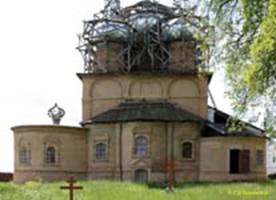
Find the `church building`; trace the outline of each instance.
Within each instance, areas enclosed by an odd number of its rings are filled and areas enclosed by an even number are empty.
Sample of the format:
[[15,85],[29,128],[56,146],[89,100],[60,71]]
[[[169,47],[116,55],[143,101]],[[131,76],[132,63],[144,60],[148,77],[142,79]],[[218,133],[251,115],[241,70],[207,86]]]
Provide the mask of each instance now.
[[126,181],[151,182],[166,182],[171,175],[176,182],[197,181],[235,181],[242,180],[254,181],[266,179],[266,144],[267,138],[264,131],[246,122],[241,130],[229,131],[228,126],[229,115],[207,104],[209,91],[208,86],[212,77],[206,58],[208,53],[201,49],[200,43],[197,39],[197,34],[204,34],[204,25],[176,0],[171,7],[153,1],[145,0],[130,6],[121,8],[119,0],[105,0],[105,8],[91,20],[84,22],[84,29],[80,37],[80,44],[78,48],[84,60],[84,72],[76,74],[82,83],[82,118],[78,127],[60,125],[59,121],[65,112],[56,105],[48,114],[53,118],[54,125],[25,125],[13,127],[15,161],[14,182],[21,182],[35,180],[49,181],[64,180],[71,176],[80,179],[100,179]]

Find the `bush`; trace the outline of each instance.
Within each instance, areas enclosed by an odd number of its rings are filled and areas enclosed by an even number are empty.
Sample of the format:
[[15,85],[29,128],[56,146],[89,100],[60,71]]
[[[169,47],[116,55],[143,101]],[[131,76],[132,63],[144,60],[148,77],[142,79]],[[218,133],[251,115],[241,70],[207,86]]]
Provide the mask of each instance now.
[[269,173],[268,178],[273,180],[276,179],[276,173],[272,173],[274,174],[270,174]]

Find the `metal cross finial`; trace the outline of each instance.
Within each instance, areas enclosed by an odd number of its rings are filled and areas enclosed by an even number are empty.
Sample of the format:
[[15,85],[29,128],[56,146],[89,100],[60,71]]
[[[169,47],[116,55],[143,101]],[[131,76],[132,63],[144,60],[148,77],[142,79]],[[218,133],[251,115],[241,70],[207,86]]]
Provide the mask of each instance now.
[[55,103],[55,105],[51,108],[48,110],[48,115],[51,119],[52,117],[53,124],[58,125],[59,125],[61,120],[64,116],[65,114],[65,110],[61,108],[57,105],[57,103]]
[[73,177],[69,177],[71,178],[68,180],[67,179],[67,183],[69,183],[69,186],[61,186],[60,189],[65,189],[69,190],[69,199],[72,200],[74,199],[74,190],[80,189],[84,189],[83,188],[82,186],[74,186],[74,185],[76,182]]

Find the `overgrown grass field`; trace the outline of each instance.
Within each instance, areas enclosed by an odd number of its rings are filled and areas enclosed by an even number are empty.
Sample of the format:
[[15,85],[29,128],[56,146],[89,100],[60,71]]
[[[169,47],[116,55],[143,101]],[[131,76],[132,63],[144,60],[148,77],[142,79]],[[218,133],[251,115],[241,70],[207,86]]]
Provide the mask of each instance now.
[[[84,190],[77,190],[76,193],[75,200],[179,200],[235,200],[239,199],[246,200],[276,200],[276,182],[274,181],[258,183],[187,183],[181,184],[175,187],[175,191],[172,193],[167,193],[163,187],[159,187],[155,185],[146,185],[124,182],[96,181],[81,181],[76,184],[83,186]],[[0,183],[0,200],[65,200],[69,199],[67,190],[60,190],[60,186],[66,185],[65,182],[48,183],[32,182],[28,182],[24,184],[4,183]]]

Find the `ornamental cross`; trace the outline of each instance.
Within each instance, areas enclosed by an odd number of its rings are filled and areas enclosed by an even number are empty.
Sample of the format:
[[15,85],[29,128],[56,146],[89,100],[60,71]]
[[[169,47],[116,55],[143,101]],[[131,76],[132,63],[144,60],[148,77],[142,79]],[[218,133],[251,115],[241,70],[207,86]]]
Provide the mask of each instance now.
[[167,188],[169,192],[172,192],[173,190],[173,186],[175,174],[175,164],[174,160],[169,160],[168,159],[167,164],[166,168],[167,166],[168,182],[168,186]]
[[60,108],[57,104],[56,102],[55,105],[48,110],[48,115],[51,119],[52,117],[53,123],[53,124],[58,125],[59,125],[62,118],[64,117],[65,113],[64,109]]
[[75,178],[71,177],[70,178],[70,179],[65,182],[69,183],[69,186],[61,186],[60,189],[65,189],[69,190],[69,200],[73,200],[74,198],[74,190],[83,189],[83,187],[81,186],[74,186],[74,185],[77,181],[73,179]]

